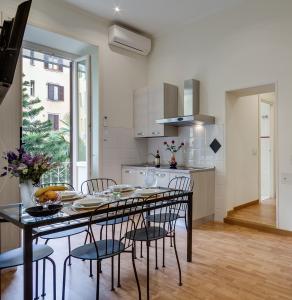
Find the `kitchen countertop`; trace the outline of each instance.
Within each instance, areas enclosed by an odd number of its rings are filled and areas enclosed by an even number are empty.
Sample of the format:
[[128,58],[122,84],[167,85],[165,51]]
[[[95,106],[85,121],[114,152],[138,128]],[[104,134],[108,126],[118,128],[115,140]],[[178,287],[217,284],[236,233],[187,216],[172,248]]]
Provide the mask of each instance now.
[[178,166],[177,169],[171,169],[170,170],[169,165],[161,165],[160,168],[156,168],[155,167],[154,165],[150,164],[123,164],[122,167],[126,167],[137,168],[141,169],[142,168],[154,168],[157,170],[157,171],[161,170],[162,171],[166,171],[176,173],[185,173],[202,172],[206,171],[215,170],[215,167],[194,167]]

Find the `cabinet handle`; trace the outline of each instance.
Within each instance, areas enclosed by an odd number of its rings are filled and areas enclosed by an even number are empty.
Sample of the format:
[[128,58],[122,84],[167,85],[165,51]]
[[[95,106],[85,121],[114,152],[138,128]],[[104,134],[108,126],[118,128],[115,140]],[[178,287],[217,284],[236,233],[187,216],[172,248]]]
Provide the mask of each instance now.
[[159,131],[155,132],[155,131],[151,133],[154,135],[160,135],[160,132]]
[[126,170],[125,173],[129,174],[131,172],[128,170]]
[[143,136],[145,134],[142,132],[138,132],[137,135],[139,136]]
[[160,177],[165,177],[167,175],[162,173],[157,173],[157,176]]
[[142,175],[145,175],[146,173],[142,171],[140,171],[141,176]]

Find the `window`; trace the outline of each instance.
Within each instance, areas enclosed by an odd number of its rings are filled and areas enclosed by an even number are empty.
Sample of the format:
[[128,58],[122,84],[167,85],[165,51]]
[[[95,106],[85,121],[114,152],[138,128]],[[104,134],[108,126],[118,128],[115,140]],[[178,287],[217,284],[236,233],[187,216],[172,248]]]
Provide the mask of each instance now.
[[63,59],[61,58],[56,57],[45,54],[44,57],[44,68],[48,70],[54,71],[63,72]]
[[34,97],[35,95],[35,82],[36,81],[32,80],[30,82],[30,96]]
[[50,120],[52,124],[52,129],[55,131],[59,130],[59,115],[57,114],[50,114],[49,112],[48,116],[48,120]]
[[34,55],[34,51],[32,50],[30,50],[30,65],[34,66],[35,64]]
[[48,84],[48,99],[54,101],[64,101],[64,87],[59,85],[52,84]]

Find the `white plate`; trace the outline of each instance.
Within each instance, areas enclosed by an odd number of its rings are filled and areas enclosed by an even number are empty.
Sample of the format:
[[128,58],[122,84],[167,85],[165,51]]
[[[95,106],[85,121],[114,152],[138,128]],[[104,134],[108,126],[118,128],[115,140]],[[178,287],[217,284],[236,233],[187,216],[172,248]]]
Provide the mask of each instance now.
[[131,185],[125,184],[122,184],[118,185],[114,185],[109,187],[109,189],[113,192],[125,192],[134,190],[133,186]]
[[60,193],[62,202],[63,201],[71,201],[83,198],[85,197],[82,193],[74,191],[63,191],[61,192]]
[[97,207],[101,205],[102,205],[107,202],[107,199],[103,197],[101,197],[87,196],[86,198],[78,200],[73,203],[73,206],[78,207],[88,208],[89,207]]
[[145,196],[150,196],[155,194],[163,192],[159,189],[137,189],[135,192],[136,195]]

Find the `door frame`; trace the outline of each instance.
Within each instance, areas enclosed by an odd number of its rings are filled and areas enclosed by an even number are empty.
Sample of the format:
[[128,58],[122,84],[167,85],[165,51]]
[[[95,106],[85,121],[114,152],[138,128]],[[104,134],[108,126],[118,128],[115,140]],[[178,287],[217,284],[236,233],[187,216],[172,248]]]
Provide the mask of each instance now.
[[[262,162],[262,157],[261,132],[262,128],[261,127],[261,103],[265,103],[270,105],[270,113],[272,117],[270,120],[270,130],[273,129],[273,130],[274,131],[270,132],[271,142],[272,154],[271,152],[270,158],[272,163],[270,173],[271,178],[273,187],[270,191],[270,194],[273,194],[272,197],[276,196],[276,172],[275,163],[276,159],[275,154],[275,125],[276,127],[275,120],[276,117],[275,112],[275,102],[271,101],[267,99],[262,99],[261,96],[263,94],[259,94],[258,103],[258,109],[259,107],[258,114],[259,114],[258,119],[259,123],[258,125],[259,131],[258,129],[259,135],[258,147],[259,151],[258,158],[259,181],[259,202],[260,202],[264,201],[261,199],[262,183],[262,174],[261,170]],[[276,94],[277,93],[273,92],[275,101],[276,101]],[[272,125],[271,127],[272,123],[273,121],[273,127]]]
[[[78,106],[77,100],[78,94],[77,73],[78,71],[77,66],[78,62],[85,61],[87,62],[87,70],[88,72],[86,80],[87,88],[87,124],[87,140],[86,162],[78,163],[82,165],[84,164],[87,169],[87,179],[91,178],[92,168],[92,122],[91,109],[92,103],[91,99],[92,95],[91,88],[91,55],[87,55],[74,59],[73,64],[72,71],[72,87],[73,91],[72,96],[72,132],[72,179],[74,187],[79,188],[78,184],[77,163],[77,141],[76,140],[78,132]],[[76,122],[73,121],[76,120]]]

